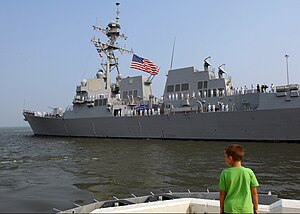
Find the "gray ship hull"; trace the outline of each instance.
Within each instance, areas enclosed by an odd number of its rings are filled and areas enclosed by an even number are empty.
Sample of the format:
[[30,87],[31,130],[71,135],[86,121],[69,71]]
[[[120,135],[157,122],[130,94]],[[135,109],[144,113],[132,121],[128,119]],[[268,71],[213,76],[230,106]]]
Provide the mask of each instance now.
[[203,140],[236,140],[259,141],[296,141],[300,140],[300,135],[299,131],[300,123],[300,108],[292,108],[290,109],[254,110],[248,111],[213,112],[199,113],[195,112],[179,113],[164,115],[138,116],[124,117],[105,117],[83,118],[69,119],[40,117],[24,114],[25,118],[29,123],[35,135],[67,136],[80,137],[124,138],[140,138],[163,139],[180,139]]

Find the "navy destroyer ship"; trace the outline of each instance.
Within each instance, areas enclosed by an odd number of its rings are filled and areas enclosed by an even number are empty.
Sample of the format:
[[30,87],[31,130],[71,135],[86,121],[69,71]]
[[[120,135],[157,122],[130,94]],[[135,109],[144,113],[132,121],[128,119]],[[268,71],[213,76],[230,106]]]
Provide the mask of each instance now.
[[[143,75],[122,78],[119,68],[119,57],[123,54],[132,54],[133,52],[119,46],[117,40],[127,38],[120,30],[118,2],[117,5],[117,15],[115,21],[110,22],[106,28],[92,26],[108,38],[108,42],[103,42],[100,38],[91,40],[105,59],[95,78],[82,80],[76,88],[76,94],[71,105],[64,112],[61,107],[54,108],[52,113],[46,113],[24,109],[23,114],[31,127],[35,135],[86,137],[119,138],[184,139],[209,140],[235,140],[258,141],[300,141],[300,101],[298,84],[288,84],[283,86],[271,87],[267,90],[265,85],[246,88],[235,89],[232,84],[231,78],[225,73],[224,66],[219,66],[215,75],[215,70],[209,61],[210,56],[204,59],[204,68],[200,69],[195,66],[169,70],[162,98],[155,97],[152,92],[153,74],[149,77]],[[111,81],[111,72],[116,72],[116,81]]]

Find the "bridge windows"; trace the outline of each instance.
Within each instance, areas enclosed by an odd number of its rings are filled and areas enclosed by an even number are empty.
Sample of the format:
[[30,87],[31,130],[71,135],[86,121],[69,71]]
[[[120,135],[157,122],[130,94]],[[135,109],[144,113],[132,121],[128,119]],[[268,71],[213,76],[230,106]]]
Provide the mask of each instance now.
[[202,82],[198,82],[198,89],[200,90],[209,88],[208,87],[208,81],[200,81]]
[[107,103],[107,99],[106,98],[104,99],[96,99],[94,105],[97,106],[105,106]]
[[174,92],[174,85],[168,85],[167,88],[167,92]]
[[136,98],[138,97],[138,92],[139,91],[135,90],[133,92],[133,97]]
[[134,96],[132,97],[136,98],[138,97],[138,90],[134,90],[132,91],[123,91],[123,99],[128,99],[128,95],[130,97]]
[[180,84],[176,84],[175,86],[175,90],[176,92],[181,91],[181,89]]
[[185,91],[189,90],[189,84],[187,83],[183,83],[185,84],[181,84],[181,91]]
[[127,99],[128,97],[128,91],[124,91],[123,94],[123,99]]
[[177,92],[184,91],[188,91],[189,89],[189,83],[182,83],[184,84],[169,85],[167,87],[167,93],[174,92],[174,91]]
[[203,89],[203,82],[198,82],[198,89]]
[[131,91],[129,91],[129,96],[130,98],[133,94],[133,92]]

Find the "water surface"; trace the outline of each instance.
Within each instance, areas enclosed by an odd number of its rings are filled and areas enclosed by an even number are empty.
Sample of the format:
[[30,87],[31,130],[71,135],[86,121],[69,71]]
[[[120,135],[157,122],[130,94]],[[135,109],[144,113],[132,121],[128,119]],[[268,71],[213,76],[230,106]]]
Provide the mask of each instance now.
[[270,191],[282,198],[300,199],[300,144],[288,143],[201,141],[153,140],[138,140],[79,138],[41,137],[33,136],[30,128],[0,128],[0,212],[52,212],[54,207],[63,210],[74,207],[73,203],[85,204],[91,203],[94,198],[98,200],[108,200],[115,196],[119,198],[130,197],[132,193],[139,196],[146,195],[150,192],[158,193],[170,191],[207,191],[218,191],[218,181],[221,170],[226,167],[223,155],[224,148],[231,143],[239,143],[246,149],[246,155],[242,165],[252,168],[256,175],[260,184],[259,193],[266,193]]

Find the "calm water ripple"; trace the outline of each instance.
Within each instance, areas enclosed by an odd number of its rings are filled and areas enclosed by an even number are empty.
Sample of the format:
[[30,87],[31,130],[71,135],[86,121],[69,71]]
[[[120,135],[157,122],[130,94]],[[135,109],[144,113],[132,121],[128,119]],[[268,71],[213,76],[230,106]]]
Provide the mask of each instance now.
[[78,138],[40,137],[33,136],[30,128],[0,128],[0,212],[52,212],[52,208],[65,209],[73,207],[73,203],[85,204],[92,202],[93,197],[99,200],[111,199],[113,195],[120,197],[130,197],[131,192],[137,195],[146,195],[151,191],[155,193],[165,192],[170,190],[175,191],[204,191],[208,188],[212,191],[218,191],[218,181],[221,170],[226,166],[223,156],[223,150],[228,144],[239,143],[247,150],[243,165],[254,170],[260,183],[259,193],[267,193],[270,189],[275,194],[283,198],[300,199],[300,144],[249,142],[195,141],[141,140],[106,139]]

